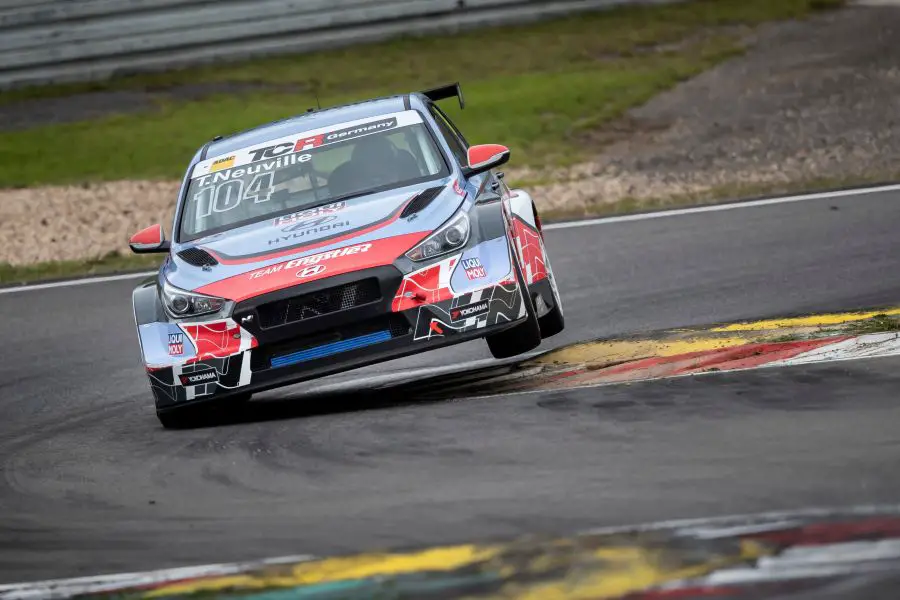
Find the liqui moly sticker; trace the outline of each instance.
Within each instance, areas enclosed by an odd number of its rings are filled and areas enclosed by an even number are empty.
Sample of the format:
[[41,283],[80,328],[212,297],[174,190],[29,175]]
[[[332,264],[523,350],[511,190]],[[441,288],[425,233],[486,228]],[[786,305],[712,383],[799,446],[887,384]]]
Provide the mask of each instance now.
[[462,259],[461,263],[466,275],[469,280],[484,278],[486,277],[486,270],[482,265],[478,257]]

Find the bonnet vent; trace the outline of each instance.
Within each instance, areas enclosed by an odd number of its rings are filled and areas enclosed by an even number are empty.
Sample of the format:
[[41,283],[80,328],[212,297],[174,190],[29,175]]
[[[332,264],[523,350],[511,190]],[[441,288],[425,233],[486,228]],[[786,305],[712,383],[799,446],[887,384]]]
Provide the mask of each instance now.
[[428,206],[443,190],[445,186],[437,186],[425,190],[420,193],[410,202],[406,206],[400,216],[400,218],[405,218],[411,215],[419,212]]
[[217,265],[218,261],[206,251],[197,247],[191,247],[179,252],[178,256],[189,264],[200,267]]

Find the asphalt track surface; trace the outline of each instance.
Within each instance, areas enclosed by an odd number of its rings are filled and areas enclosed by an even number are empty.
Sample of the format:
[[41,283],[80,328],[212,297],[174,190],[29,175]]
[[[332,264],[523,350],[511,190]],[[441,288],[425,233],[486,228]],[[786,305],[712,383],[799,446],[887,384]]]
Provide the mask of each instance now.
[[[437,367],[460,367],[490,357],[481,341],[336,376],[341,392],[307,384],[268,393],[229,424],[188,431],[163,431],[155,419],[134,333],[129,296],[134,280],[0,295],[2,351],[0,370],[0,583],[299,554],[321,555],[512,537],[524,533],[566,533],[590,527],[780,509],[898,502],[900,357],[755,371],[569,391],[419,402],[400,386],[373,395],[366,390],[373,378],[402,380]],[[900,299],[900,195],[890,192],[550,231],[546,238],[565,303],[568,330],[543,346],[680,326],[894,304]]]

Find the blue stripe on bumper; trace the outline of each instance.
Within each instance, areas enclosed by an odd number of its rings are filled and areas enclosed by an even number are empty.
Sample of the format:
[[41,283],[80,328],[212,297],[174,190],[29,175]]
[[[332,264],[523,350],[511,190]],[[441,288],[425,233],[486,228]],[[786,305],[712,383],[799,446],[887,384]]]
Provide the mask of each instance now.
[[277,368],[284,367],[306,361],[325,357],[391,340],[392,336],[389,330],[385,330],[349,339],[322,345],[271,359],[271,368]]

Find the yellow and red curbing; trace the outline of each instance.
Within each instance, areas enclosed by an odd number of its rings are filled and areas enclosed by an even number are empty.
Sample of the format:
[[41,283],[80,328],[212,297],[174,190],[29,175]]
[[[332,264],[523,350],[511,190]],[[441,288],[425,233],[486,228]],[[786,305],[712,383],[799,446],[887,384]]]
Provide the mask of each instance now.
[[565,538],[525,538],[505,543],[446,546],[413,551],[303,560],[277,559],[246,564],[221,565],[0,586],[0,600],[21,600],[37,598],[155,599],[162,598],[242,598],[246,600],[361,600],[370,598],[432,600],[459,598],[474,600],[659,600],[668,599],[693,600],[783,597],[799,593],[807,597],[823,597],[831,585],[840,590],[850,582],[860,591],[861,575],[872,577],[868,592],[888,591],[895,581],[879,582],[876,574],[895,572],[900,563],[900,507],[862,507],[841,511],[816,510],[670,522],[580,534]]

